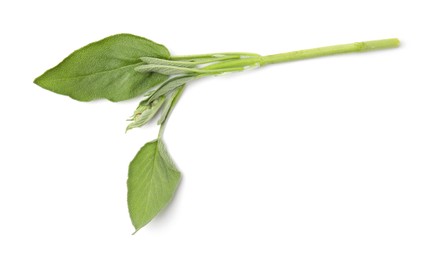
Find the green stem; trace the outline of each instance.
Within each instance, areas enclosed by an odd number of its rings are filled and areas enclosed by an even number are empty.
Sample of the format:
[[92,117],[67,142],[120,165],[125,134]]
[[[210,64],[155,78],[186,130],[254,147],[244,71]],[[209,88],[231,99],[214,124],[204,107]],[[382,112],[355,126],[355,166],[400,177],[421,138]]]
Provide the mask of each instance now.
[[371,41],[359,42],[348,44],[335,45],[331,46],[303,50],[290,52],[271,55],[256,57],[245,58],[237,60],[227,61],[214,64],[205,67],[202,69],[219,69],[252,66],[258,64],[261,66],[278,63],[312,58],[331,55],[355,52],[363,52],[398,47],[400,43],[398,39],[393,38],[391,39],[387,39]]
[[176,90],[177,91],[175,96],[174,96],[172,101],[171,104],[170,109],[167,114],[165,119],[160,126],[159,132],[158,135],[158,139],[162,139],[168,119],[173,110],[180,98],[185,89],[185,86],[183,86]]
[[158,139],[162,139],[165,129],[165,125],[167,124],[164,123],[160,125],[158,136]]

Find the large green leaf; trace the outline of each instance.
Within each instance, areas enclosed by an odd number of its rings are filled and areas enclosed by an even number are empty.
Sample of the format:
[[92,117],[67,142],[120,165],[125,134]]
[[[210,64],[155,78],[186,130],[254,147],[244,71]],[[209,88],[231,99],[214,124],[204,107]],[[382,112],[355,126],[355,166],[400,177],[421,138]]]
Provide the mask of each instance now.
[[131,221],[137,231],[153,219],[170,201],[174,195],[180,180],[180,173],[169,156],[162,141],[158,139],[148,143],[142,147],[130,164],[129,169],[129,175],[127,183],[128,189],[128,204]]
[[150,57],[168,59],[170,54],[166,47],[141,37],[129,34],[119,34],[111,36],[90,44],[80,49],[75,51],[55,67],[47,71],[42,75],[34,80],[35,83],[44,88],[63,95],[67,95],[74,99],[82,101],[90,101],[96,99],[104,98],[114,101],[119,101],[129,99],[139,95],[152,87],[165,81],[168,76],[152,72],[150,73],[139,73],[134,70],[135,67],[141,64],[141,57]]

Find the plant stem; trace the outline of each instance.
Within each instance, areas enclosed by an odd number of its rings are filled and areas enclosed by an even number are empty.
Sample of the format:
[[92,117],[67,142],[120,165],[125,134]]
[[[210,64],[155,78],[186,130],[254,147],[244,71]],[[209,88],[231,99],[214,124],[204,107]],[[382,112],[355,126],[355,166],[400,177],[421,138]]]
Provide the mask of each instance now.
[[167,120],[172,112],[172,111],[176,105],[185,89],[185,85],[184,85],[175,91],[177,91],[172,101],[170,109],[165,119],[162,123],[160,127],[158,135],[158,139],[162,139],[165,129],[167,121]]
[[278,63],[312,58],[345,53],[358,52],[363,52],[398,47],[400,43],[398,39],[393,38],[391,39],[387,39],[371,41],[360,42],[323,47],[290,52],[271,55],[239,59],[239,60],[226,61],[210,65],[203,68],[208,70],[213,69],[219,69],[240,67],[253,66],[257,64],[261,66]]

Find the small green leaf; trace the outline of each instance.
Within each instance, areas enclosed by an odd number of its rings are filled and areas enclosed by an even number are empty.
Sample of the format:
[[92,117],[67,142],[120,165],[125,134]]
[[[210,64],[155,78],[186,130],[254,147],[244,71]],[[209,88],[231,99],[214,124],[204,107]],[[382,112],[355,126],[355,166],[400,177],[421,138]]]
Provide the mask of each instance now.
[[180,76],[182,77],[178,77],[172,78],[160,86],[153,94],[149,96],[148,100],[151,102],[155,100],[161,96],[166,94],[176,89],[197,78],[199,78],[199,76]]
[[165,65],[148,64],[146,65],[141,65],[137,67],[135,67],[135,71],[143,73],[147,73],[154,72],[166,75],[190,74],[196,74],[201,73],[203,72],[199,69],[189,68],[185,67],[181,67]]
[[74,99],[81,101],[90,101],[96,99],[105,98],[112,101],[119,101],[129,99],[139,95],[154,86],[163,82],[168,79],[168,76],[155,73],[147,73],[143,74],[135,71],[134,68],[142,63],[140,59],[143,56],[167,59],[171,56],[166,47],[141,37],[129,34],[120,34],[111,36],[90,44],[74,52],[65,59],[59,64],[34,80],[37,85],[59,94],[67,95]]
[[[211,70],[205,69],[199,68],[201,69],[182,67],[163,65],[147,64],[145,65],[141,65],[135,68],[136,71],[143,73],[147,73],[154,72],[159,73],[165,75],[183,75],[181,74],[189,75],[189,74],[193,75],[198,74],[196,75],[205,74],[214,75],[231,72],[238,71],[246,70],[248,66],[244,67],[240,67],[223,69],[215,69]],[[259,65],[256,66],[259,67]]]
[[193,68],[199,65],[203,65],[216,62],[228,60],[235,60],[240,59],[240,55],[235,55],[231,56],[213,57],[208,58],[204,58],[189,60],[172,60],[173,56],[170,60],[148,57],[142,57],[140,58],[143,62],[147,64],[162,65],[171,66],[182,67]]
[[185,85],[184,85],[179,88],[175,90],[168,96],[167,97],[162,109],[162,113],[160,118],[158,122],[158,125],[163,125],[169,116],[179,99],[183,92],[185,88]]
[[147,99],[141,102],[135,111],[133,116],[131,118],[132,123],[130,123],[127,127],[126,131],[127,131],[133,128],[140,127],[144,125],[152,119],[156,114],[165,101],[165,96],[161,96],[161,97],[149,103]]
[[195,67],[200,63],[195,62],[185,61],[176,61],[163,59],[148,57],[141,57],[140,59],[147,64],[161,65],[172,66],[184,67],[191,68]]
[[186,61],[190,60],[191,61],[204,59],[217,58],[222,58],[231,57],[231,59],[247,58],[252,57],[260,57],[260,55],[255,53],[239,52],[229,52],[225,53],[219,53],[199,54],[193,55],[173,56],[170,58],[173,60],[182,60]]
[[180,181],[180,173],[171,159],[166,150],[164,143],[159,139],[148,143],[142,147],[130,164],[129,169],[129,175],[127,183],[128,189],[128,204],[131,221],[136,230],[136,232],[152,220],[170,201],[173,197],[178,185]]

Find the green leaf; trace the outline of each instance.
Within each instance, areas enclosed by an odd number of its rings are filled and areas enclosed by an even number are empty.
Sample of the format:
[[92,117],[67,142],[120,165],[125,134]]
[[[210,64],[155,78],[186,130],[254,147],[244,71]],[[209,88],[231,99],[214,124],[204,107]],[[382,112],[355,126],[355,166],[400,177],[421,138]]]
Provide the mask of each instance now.
[[127,183],[128,189],[128,204],[131,221],[136,230],[136,232],[152,220],[170,201],[173,197],[178,185],[180,181],[180,173],[167,152],[162,140],[158,139],[148,143],[142,147],[130,164],[129,169],[129,175]]
[[142,63],[140,58],[145,56],[159,58],[168,59],[170,54],[166,47],[141,37],[129,34],[120,34],[111,36],[90,44],[74,52],[65,59],[59,64],[34,80],[37,85],[56,93],[69,96],[74,99],[81,101],[90,101],[96,99],[105,98],[112,101],[119,101],[129,99],[139,95],[154,86],[167,80],[168,76],[152,72],[143,74],[135,71],[134,68]]
[[147,102],[147,98],[146,100],[141,102],[135,111],[133,116],[131,118],[132,123],[130,123],[127,127],[126,131],[127,131],[133,128],[140,127],[144,125],[148,122],[154,117],[161,107],[166,99],[165,96],[161,96],[161,97],[157,99],[150,103]]
[[201,69],[196,69],[184,67],[171,66],[165,65],[148,64],[146,65],[141,65],[137,67],[135,67],[136,72],[146,73],[155,72],[166,75],[190,74],[202,73]]
[[182,77],[178,77],[172,78],[157,88],[155,92],[151,95],[148,98],[148,102],[151,102],[155,100],[161,96],[166,94],[176,89],[181,87],[187,83],[197,78],[200,78],[200,76],[180,76]]
[[246,67],[241,67],[222,69],[217,69],[211,70],[182,67],[163,65],[147,64],[145,65],[141,65],[135,68],[136,72],[147,73],[154,72],[159,73],[165,75],[176,75],[187,74],[185,75],[192,74],[208,74],[213,75],[225,73],[233,71],[241,71],[246,69]]
[[167,119],[174,108],[179,99],[183,92],[185,88],[185,85],[183,85],[183,86],[175,90],[167,97],[166,96],[166,101],[163,106],[161,116],[158,122],[158,125],[163,125]]
[[196,66],[201,63],[186,61],[177,61],[161,59],[149,57],[141,57],[140,59],[147,64],[161,65],[172,66],[185,67],[189,68],[196,67]]
[[156,58],[148,57],[142,57],[140,58],[143,62],[147,64],[160,65],[172,66],[181,67],[193,68],[199,65],[203,65],[220,61],[241,59],[239,55],[235,55],[231,56],[226,56],[218,57],[204,58],[185,61],[186,60],[169,60]]

